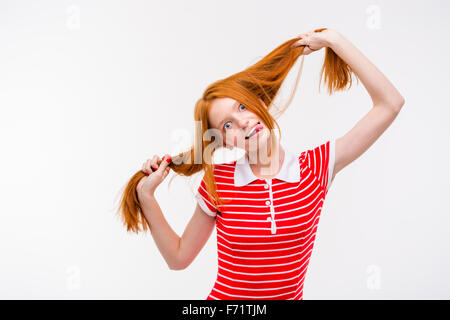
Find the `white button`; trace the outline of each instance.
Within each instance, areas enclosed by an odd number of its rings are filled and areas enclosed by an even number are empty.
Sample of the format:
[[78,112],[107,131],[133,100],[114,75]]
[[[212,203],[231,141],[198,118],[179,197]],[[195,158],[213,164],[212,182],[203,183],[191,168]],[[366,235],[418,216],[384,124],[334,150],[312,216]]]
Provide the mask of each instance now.
[[264,184],[264,188],[267,189],[270,187],[266,184],[265,186]]
[[275,220],[273,219],[270,218],[272,217],[267,217],[267,221],[271,221],[271,232],[272,234],[276,234],[276,227]]
[[266,201],[266,205],[270,205],[270,201]]

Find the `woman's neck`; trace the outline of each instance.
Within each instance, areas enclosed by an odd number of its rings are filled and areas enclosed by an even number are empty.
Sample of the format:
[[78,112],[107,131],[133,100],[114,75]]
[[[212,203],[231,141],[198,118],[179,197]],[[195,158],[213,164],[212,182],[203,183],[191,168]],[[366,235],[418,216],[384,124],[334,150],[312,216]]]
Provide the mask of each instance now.
[[269,157],[269,163],[261,163],[259,157],[257,163],[253,164],[250,163],[250,167],[252,171],[258,178],[263,179],[270,179],[278,174],[281,169],[285,154],[284,150],[278,142],[276,145],[275,152],[271,152],[271,157]]

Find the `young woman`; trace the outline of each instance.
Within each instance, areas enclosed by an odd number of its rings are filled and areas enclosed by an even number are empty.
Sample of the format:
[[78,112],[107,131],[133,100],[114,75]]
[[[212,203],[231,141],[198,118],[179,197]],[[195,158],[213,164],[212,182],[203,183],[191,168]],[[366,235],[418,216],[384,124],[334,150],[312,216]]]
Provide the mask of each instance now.
[[[121,203],[121,216],[128,231],[140,232],[150,229],[156,244],[171,270],[186,269],[201,250],[216,225],[217,231],[218,267],[217,279],[207,299],[303,299],[303,284],[313,246],[321,210],[327,193],[336,174],[366,151],[393,122],[404,103],[404,98],[391,83],[353,44],[335,30],[323,28],[305,33],[282,44],[256,63],[243,71],[216,82],[207,87],[194,109],[194,120],[201,124],[201,135],[196,135],[194,147],[173,157],[167,154],[161,159],[157,154],[145,162],[140,170],[131,178],[124,191]],[[295,155],[282,146],[275,134],[275,113],[282,114],[286,108],[277,109],[273,102],[287,74],[300,56],[308,55],[323,48],[327,48],[322,71],[329,93],[346,88],[352,81],[352,73],[363,83],[373,101],[373,108],[344,135]],[[168,174],[171,169],[181,175],[189,176],[203,170],[204,175],[196,195],[198,203],[191,219],[181,237],[176,234],[167,222],[154,196],[155,190]],[[245,157],[229,163],[213,164],[212,156],[217,147],[245,149]]]

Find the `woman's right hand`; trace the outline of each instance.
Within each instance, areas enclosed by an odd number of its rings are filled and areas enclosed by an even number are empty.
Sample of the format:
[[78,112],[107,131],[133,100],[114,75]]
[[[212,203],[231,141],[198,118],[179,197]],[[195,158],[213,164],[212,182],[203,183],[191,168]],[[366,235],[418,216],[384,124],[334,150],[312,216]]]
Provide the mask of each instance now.
[[322,28],[324,29],[311,30],[305,33],[300,34],[301,39],[297,41],[293,44],[293,48],[294,47],[304,46],[304,52],[300,55],[308,55],[311,53],[321,49],[324,47],[330,47],[333,42],[339,37],[339,33],[337,31],[327,28]]
[[170,171],[170,167],[167,167],[171,161],[170,155],[166,154],[161,160],[158,155],[154,155],[151,159],[149,159],[142,165],[142,171],[147,175],[141,179],[138,184],[136,188],[138,198],[140,202],[144,201],[146,197],[152,197],[156,189],[159,185],[167,176]]

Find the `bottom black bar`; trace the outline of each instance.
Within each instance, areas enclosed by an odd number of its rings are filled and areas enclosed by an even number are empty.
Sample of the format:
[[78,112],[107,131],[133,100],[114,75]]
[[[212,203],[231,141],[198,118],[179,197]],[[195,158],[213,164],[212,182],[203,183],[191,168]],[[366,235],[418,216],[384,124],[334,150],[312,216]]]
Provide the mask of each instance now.
[[[396,312],[403,319],[408,313],[417,316],[422,306],[426,312],[427,317],[433,319],[433,314],[442,315],[440,308],[445,312],[449,304],[449,300],[305,300],[297,301],[275,300],[224,300],[220,301],[202,300],[1,300],[3,314],[10,307],[12,314],[16,317],[28,312],[35,317],[40,314],[44,316],[71,317],[78,316],[83,317],[101,316],[102,320],[106,316],[122,317],[126,319],[141,314],[147,319],[161,319],[165,320],[182,319],[285,319],[303,319],[310,311],[316,316],[355,318],[395,316]],[[280,318],[286,315],[293,318]],[[432,304],[432,309],[428,306]]]

